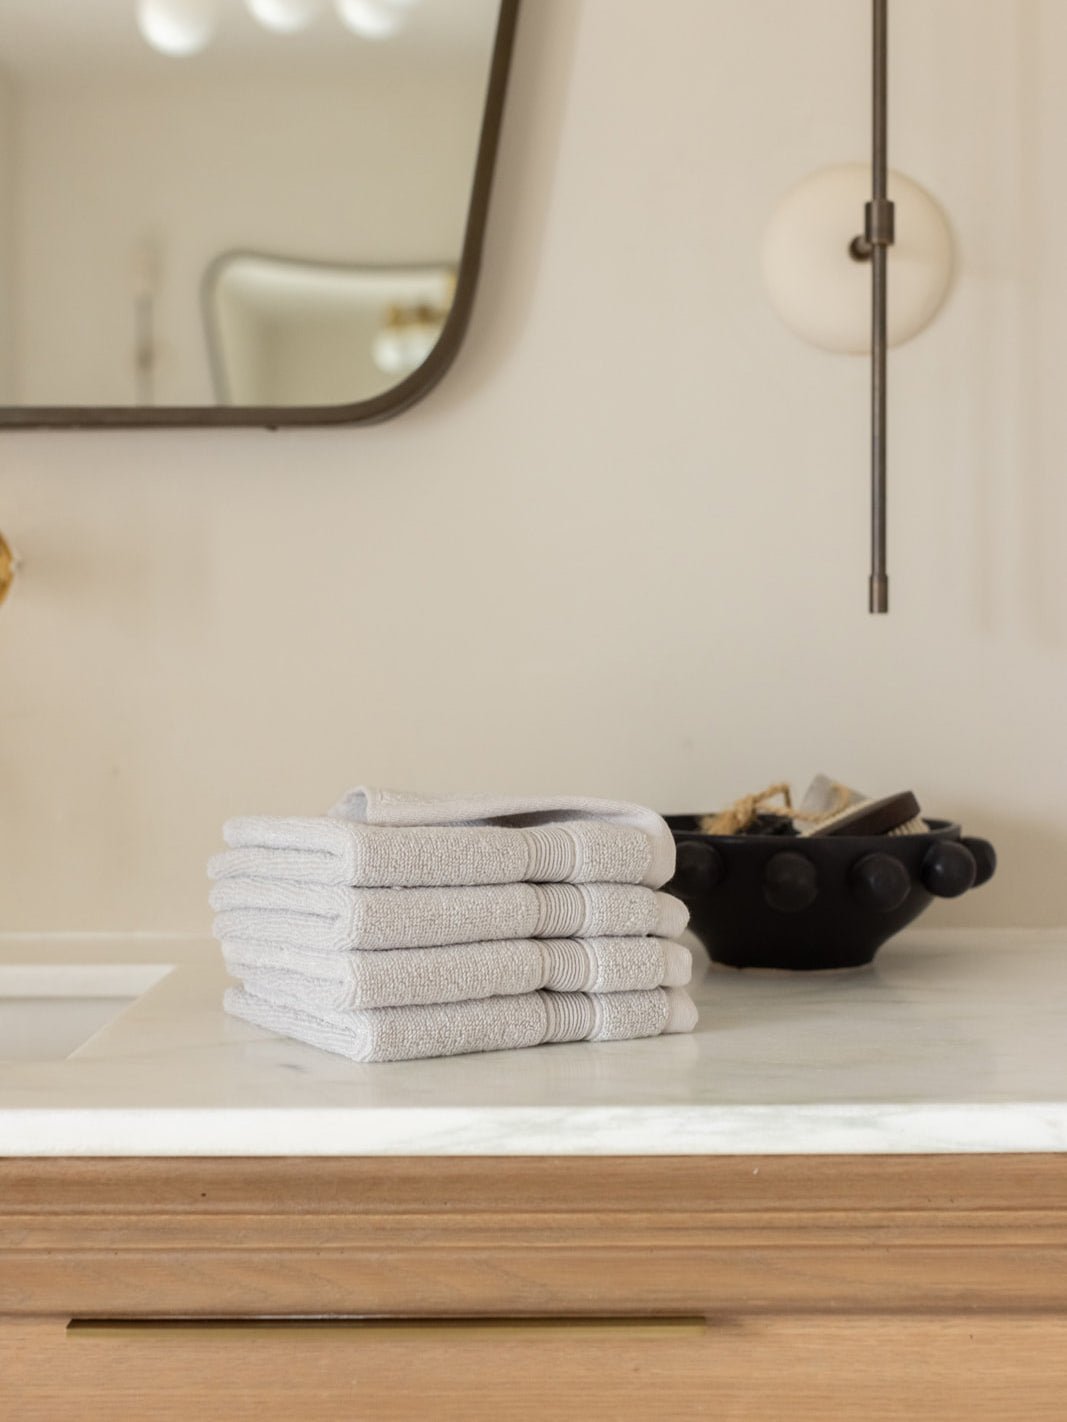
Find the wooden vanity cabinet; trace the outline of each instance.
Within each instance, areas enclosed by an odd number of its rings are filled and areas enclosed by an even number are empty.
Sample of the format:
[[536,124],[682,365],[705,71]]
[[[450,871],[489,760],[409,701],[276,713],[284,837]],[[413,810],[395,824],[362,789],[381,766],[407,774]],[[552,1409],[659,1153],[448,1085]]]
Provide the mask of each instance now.
[[176,1418],[317,1422],[321,1419],[723,1419],[1067,1419],[1067,1156],[990,1156],[242,1159],[29,1159],[0,1161],[0,1417],[6,1422]]

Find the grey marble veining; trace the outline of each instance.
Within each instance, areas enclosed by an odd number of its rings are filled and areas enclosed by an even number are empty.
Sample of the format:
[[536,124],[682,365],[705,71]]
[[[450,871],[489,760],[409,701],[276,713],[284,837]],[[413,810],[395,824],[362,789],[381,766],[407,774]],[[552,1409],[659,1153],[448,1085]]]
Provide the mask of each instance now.
[[19,992],[20,965],[71,965],[82,987],[120,964],[155,964],[169,970],[132,1005],[64,1061],[5,1061],[0,1041],[0,1155],[724,1154],[1051,1151],[1067,1149],[1067,931],[978,932],[961,930],[907,934],[884,948],[872,969],[818,975],[746,974],[708,967],[698,948],[694,992],[702,1018],[694,1035],[627,1043],[584,1043],[424,1062],[361,1066],[226,1018],[219,1005],[226,974],[211,942],[166,936],[0,936],[0,995]]

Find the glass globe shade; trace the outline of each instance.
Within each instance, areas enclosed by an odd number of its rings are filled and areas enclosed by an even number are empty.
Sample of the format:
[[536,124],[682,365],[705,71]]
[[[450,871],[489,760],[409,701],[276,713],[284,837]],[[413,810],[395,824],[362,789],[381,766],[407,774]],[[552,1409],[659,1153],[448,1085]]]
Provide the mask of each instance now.
[[294,33],[307,27],[316,17],[322,7],[322,0],[245,0],[247,8],[254,18],[266,28],[281,33]]
[[335,0],[335,8],[343,24],[360,37],[373,40],[386,39],[397,33],[403,21],[403,6],[384,0]]
[[184,57],[197,53],[207,45],[213,36],[217,21],[217,0],[138,0],[137,21],[141,34],[148,44],[163,54],[176,57]]

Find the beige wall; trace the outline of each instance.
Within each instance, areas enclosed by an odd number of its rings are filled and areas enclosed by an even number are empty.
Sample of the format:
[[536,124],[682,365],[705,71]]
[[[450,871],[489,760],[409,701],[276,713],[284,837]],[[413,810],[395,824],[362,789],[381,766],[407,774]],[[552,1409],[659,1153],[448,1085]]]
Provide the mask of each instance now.
[[527,0],[481,294],[467,347],[439,392],[395,423],[362,431],[6,435],[0,450],[0,522],[26,558],[23,581],[0,615],[0,864],[5,928],[205,927],[203,865],[229,812],[319,810],[347,783],[580,789],[643,799],[665,808],[707,807],[773,779],[827,769],[877,791],[912,784],[927,804],[999,842],[1003,873],[988,891],[938,911],[942,921],[1040,923],[1067,919],[1067,784],[1062,746],[1067,679],[1065,372],[1056,319],[1067,293],[1059,252],[1067,133],[1067,9],[1055,0],[898,0],[894,7],[893,162],[942,197],[962,254],[955,288],[937,325],[894,356],[892,370],[892,616],[866,616],[865,363],[807,349],[777,323],[763,296],[757,255],[766,217],[783,191],[815,166],[864,157],[867,9],[853,0],[671,0]]

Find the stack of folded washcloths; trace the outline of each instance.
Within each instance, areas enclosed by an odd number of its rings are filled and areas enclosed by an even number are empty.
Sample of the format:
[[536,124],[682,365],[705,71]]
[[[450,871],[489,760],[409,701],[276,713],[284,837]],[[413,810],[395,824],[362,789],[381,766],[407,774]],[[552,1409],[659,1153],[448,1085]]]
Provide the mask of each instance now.
[[230,973],[242,982],[225,993],[225,1010],[248,1022],[359,1061],[393,1061],[584,1040],[620,1040],[693,1030],[697,1013],[684,987],[692,970],[689,950],[673,940],[686,928],[687,908],[659,890],[674,872],[674,839],[661,817],[639,806],[575,797],[433,797],[361,788],[348,793],[327,816],[233,818],[223,829],[229,849],[210,860],[215,931]]

